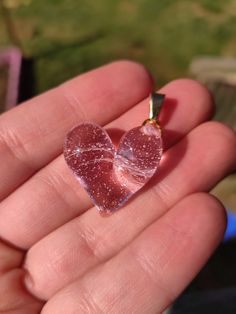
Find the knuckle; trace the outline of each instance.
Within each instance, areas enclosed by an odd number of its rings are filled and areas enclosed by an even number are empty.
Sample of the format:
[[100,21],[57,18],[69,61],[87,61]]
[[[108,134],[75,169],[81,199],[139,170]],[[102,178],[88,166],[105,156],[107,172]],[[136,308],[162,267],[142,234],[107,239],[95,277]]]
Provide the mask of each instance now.
[[5,150],[9,152],[13,157],[15,159],[19,161],[23,160],[22,159],[22,156],[28,155],[28,151],[26,147],[22,141],[20,139],[16,132],[12,131],[14,130],[8,130],[4,132],[0,132],[1,136],[0,137],[0,147]]

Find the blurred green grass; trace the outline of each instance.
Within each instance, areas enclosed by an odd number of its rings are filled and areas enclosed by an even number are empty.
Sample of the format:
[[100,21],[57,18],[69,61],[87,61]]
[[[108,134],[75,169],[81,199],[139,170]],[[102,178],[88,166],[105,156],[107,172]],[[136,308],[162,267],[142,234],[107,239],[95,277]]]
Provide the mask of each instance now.
[[[205,55],[235,55],[236,49],[235,39],[236,31],[236,0],[230,0],[175,0],[158,0],[103,0],[98,2],[91,0],[84,1],[78,0],[5,0],[8,4],[26,55],[34,58],[37,87],[37,92],[42,92],[78,74],[110,61],[123,58],[136,60],[145,64],[153,74],[159,85],[177,77],[188,75],[188,67],[193,57]],[[0,45],[4,47],[10,44],[1,16],[0,21]]]

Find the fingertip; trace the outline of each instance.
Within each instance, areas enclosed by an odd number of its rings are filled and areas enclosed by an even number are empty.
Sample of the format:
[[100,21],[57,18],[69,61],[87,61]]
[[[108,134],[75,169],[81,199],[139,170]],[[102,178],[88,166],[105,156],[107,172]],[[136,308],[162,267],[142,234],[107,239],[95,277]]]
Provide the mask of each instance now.
[[209,237],[212,237],[216,245],[221,241],[224,235],[226,228],[227,224],[227,220],[226,211],[224,206],[219,199],[212,195],[208,193],[203,192],[199,192],[188,196],[187,201],[191,203],[196,205],[193,207],[195,219],[197,219],[198,226],[204,228],[201,230],[206,232],[208,236],[207,238],[209,241]]
[[167,84],[166,86],[170,86],[174,89],[178,89],[182,91],[183,92],[187,92],[190,94],[198,94],[200,98],[202,98],[206,103],[213,102],[212,94],[206,86],[200,82],[196,80],[189,78],[179,78],[177,79],[176,79]]
[[196,192],[185,197],[174,206],[173,209],[166,214],[166,218],[169,226],[170,224],[174,230],[178,230],[191,244],[192,248],[196,250],[202,251],[200,258],[201,260],[205,260],[218,245],[223,238],[225,231],[227,222],[225,209],[222,203],[214,196],[204,192]]
[[[117,60],[80,75],[62,84],[56,91],[60,91],[60,95],[65,98],[67,103],[71,103],[73,108],[80,104],[80,107],[95,101],[99,104],[102,99],[109,99],[109,106],[106,106],[106,111],[118,111],[118,109],[123,112],[124,112],[144,99],[149,95],[153,87],[153,81],[151,75],[147,69],[143,64],[137,62],[126,60]],[[119,101],[119,107],[112,108],[112,103]],[[78,85],[80,88],[80,94],[78,91]],[[101,98],[96,98],[98,94]],[[103,91],[101,96],[101,90]],[[86,95],[86,100],[84,99]]]
[[141,78],[146,80],[149,84],[149,85],[153,86],[154,81],[153,77],[151,73],[144,64],[141,63],[136,61],[125,59],[120,59],[107,64],[107,67],[111,67],[118,70],[116,71],[118,71],[126,73],[134,73],[138,76],[136,77],[140,76]]
[[236,153],[236,132],[232,128],[227,125],[217,121],[209,121],[203,125],[205,129],[205,133],[206,132],[216,135],[218,139],[220,139],[224,142],[229,143],[231,148],[233,148],[235,153]]
[[215,121],[210,121],[203,124],[196,129],[196,132],[198,132],[204,137],[204,141],[207,141],[209,145],[207,149],[215,149],[215,154],[211,158],[218,158],[218,161],[222,160],[221,166],[222,170],[226,173],[230,173],[236,169],[236,133],[233,129],[226,125],[222,123]]
[[108,68],[113,70],[116,75],[120,75],[120,77],[128,76],[132,76],[132,80],[133,80],[130,85],[130,92],[132,92],[132,88],[135,91],[138,87],[142,93],[142,99],[144,99],[152,92],[154,85],[154,80],[152,75],[145,65],[141,63],[134,61],[125,59],[123,60],[118,60],[111,63],[107,65]]
[[[198,81],[192,79],[186,78],[182,78],[171,81],[162,89],[167,91],[171,95],[176,95],[176,97],[179,101],[180,106],[183,99],[186,104],[187,102],[191,108],[192,106],[192,115],[198,114],[199,109],[200,109],[202,120],[207,120],[211,118],[214,112],[214,100],[211,92],[207,88],[207,87]],[[187,117],[190,118],[192,117]]]

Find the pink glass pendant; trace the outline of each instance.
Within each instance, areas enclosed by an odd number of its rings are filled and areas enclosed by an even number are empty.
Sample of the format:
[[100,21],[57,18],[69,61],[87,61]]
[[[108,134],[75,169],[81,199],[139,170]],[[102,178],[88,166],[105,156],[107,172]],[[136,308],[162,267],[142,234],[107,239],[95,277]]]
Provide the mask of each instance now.
[[71,130],[67,135],[64,147],[64,153],[65,159],[68,165],[88,193],[93,202],[101,212],[110,213],[123,206],[130,197],[144,186],[157,170],[162,154],[162,146],[161,131],[155,119],[149,118],[144,125],[132,129],[122,136],[117,150],[114,146],[108,134],[103,128],[96,124],[88,122],[82,123]]

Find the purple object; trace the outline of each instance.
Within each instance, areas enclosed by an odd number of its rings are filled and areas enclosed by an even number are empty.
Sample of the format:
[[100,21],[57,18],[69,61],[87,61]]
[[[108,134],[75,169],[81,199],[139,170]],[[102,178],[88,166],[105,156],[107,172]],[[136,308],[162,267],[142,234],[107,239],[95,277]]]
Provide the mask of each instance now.
[[233,238],[236,238],[236,214],[233,212],[228,211],[227,214],[227,228],[225,233],[224,238],[225,241],[229,240]]
[[90,196],[93,202],[101,212],[110,213],[122,206],[131,196],[143,187],[156,171],[160,161],[162,153],[162,147],[161,132],[159,128],[149,123],[139,127],[132,129],[125,134],[121,139],[118,149],[116,149],[106,131],[98,125],[89,122],[80,124],[69,132],[66,139],[64,149],[65,160]]
[[22,56],[21,51],[17,48],[10,48],[1,52],[0,53],[0,69],[2,68],[6,68],[7,70],[7,83],[4,104],[4,111],[5,111],[13,107],[17,104],[19,87],[20,77],[21,68],[22,60]]

